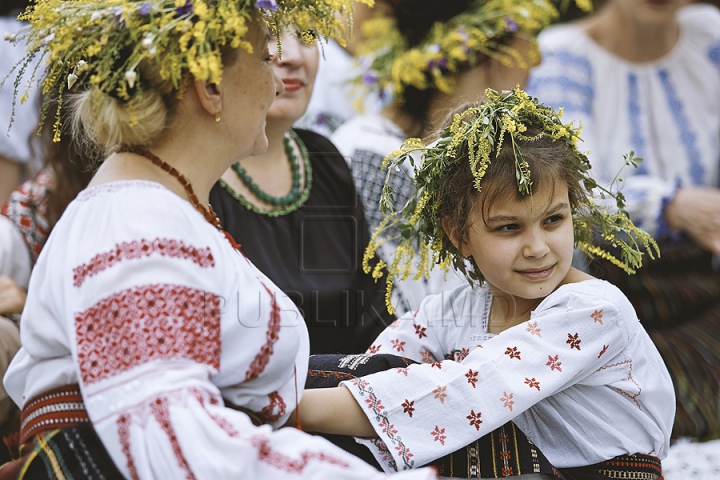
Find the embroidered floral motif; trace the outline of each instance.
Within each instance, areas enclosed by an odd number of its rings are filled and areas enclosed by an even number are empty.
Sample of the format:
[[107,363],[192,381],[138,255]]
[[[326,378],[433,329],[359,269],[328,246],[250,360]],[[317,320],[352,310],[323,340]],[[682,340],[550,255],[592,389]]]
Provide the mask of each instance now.
[[471,368],[465,375],[468,380],[467,381],[475,388],[478,381],[478,373],[480,372],[474,372]]
[[521,353],[522,352],[518,351],[517,347],[508,347],[505,353],[505,354],[510,356],[511,359],[516,358],[521,361],[521,356],[520,358]]
[[153,240],[137,240],[116,244],[115,248],[107,252],[101,253],[95,256],[87,263],[73,268],[73,283],[74,287],[80,287],[86,279],[112,267],[123,261],[158,255],[166,257],[188,260],[203,268],[211,268],[215,266],[210,247],[199,248],[185,245],[181,240],[162,238],[157,238]]
[[422,349],[420,352],[421,358],[422,363],[432,363],[436,361],[436,360],[430,351],[426,349]]
[[407,413],[408,414],[410,418],[412,418],[414,410],[415,410],[414,405],[414,401],[409,401],[407,398],[402,404],[403,409],[403,413]]
[[400,325],[400,320],[396,320],[390,324],[388,328],[395,329],[399,327]]
[[503,406],[507,408],[511,411],[512,411],[514,403],[512,399],[514,395],[512,393],[508,394],[507,392],[504,392],[504,396],[499,399],[503,402]]
[[405,375],[407,378],[408,374],[408,368],[404,367],[406,368],[397,368],[394,370],[398,373],[401,373]]
[[188,359],[220,370],[220,297],[207,292],[183,286],[163,284],[136,287],[121,291],[100,301],[92,307],[75,315],[75,324],[78,358],[83,382],[90,384],[114,376],[148,362],[172,359]]
[[439,442],[440,442],[443,446],[447,437],[443,434],[445,433],[445,428],[441,429],[436,425],[434,430],[431,433],[434,439],[434,441]]
[[526,329],[531,335],[535,335],[539,337],[542,337],[541,332],[540,334],[541,330],[538,326],[537,327],[538,323],[537,321],[533,322],[528,322],[528,325]]
[[579,334],[577,332],[573,335],[569,333],[568,334],[568,338],[566,341],[567,344],[569,344],[571,349],[576,348],[577,350],[581,350],[580,345],[581,341],[582,340],[578,338]]
[[305,451],[300,454],[300,460],[285,455],[279,451],[273,450],[268,439],[262,435],[257,435],[251,438],[252,445],[258,449],[258,458],[267,463],[275,468],[286,472],[299,473],[303,472],[311,461],[323,462],[344,467],[350,467],[347,463],[341,459],[326,454],[321,452]]
[[182,451],[172,424],[170,420],[170,416],[167,399],[160,397],[150,404],[151,410],[155,418],[162,428],[169,440],[174,454],[180,466],[185,471],[187,480],[195,478],[185,457]]
[[258,414],[266,423],[273,423],[277,421],[286,414],[286,405],[283,399],[276,390],[268,395],[270,401],[268,405],[263,408]]
[[437,368],[441,370],[442,368],[442,362],[433,362],[429,365],[431,365],[431,368]]
[[548,361],[545,365],[550,366],[551,370],[552,371],[557,370],[562,373],[561,365],[563,364],[559,361],[559,355],[555,355],[554,357],[548,355]]
[[532,388],[536,388],[539,392],[540,390],[540,383],[534,377],[531,379],[526,378],[525,380],[525,384],[529,385]]
[[130,431],[131,417],[128,415],[121,415],[118,420],[118,434],[123,452],[126,458],[127,463],[127,467],[130,473],[132,480],[139,480],[139,475],[131,453],[130,442]]
[[414,325],[415,331],[416,335],[417,334],[419,339],[421,339],[425,337],[427,337],[426,330],[427,330],[426,327],[423,327],[419,325]]
[[399,352],[405,351],[404,350],[404,346],[406,342],[402,341],[398,339],[395,339],[391,341],[392,345],[392,348]]
[[470,425],[475,427],[477,431],[478,430],[480,429],[480,425],[483,423],[481,419],[482,413],[478,412],[479,413],[475,413],[472,409],[470,413],[471,414],[466,417],[470,421]]
[[598,356],[598,358],[599,358],[606,353],[606,352],[609,347],[609,345],[603,345],[603,347]]
[[434,398],[436,398],[440,400],[440,402],[444,404],[444,399],[445,399],[447,395],[446,390],[447,386],[439,386],[432,392],[435,394]]
[[270,320],[268,323],[268,329],[266,333],[266,342],[261,348],[259,353],[257,354],[246,373],[245,381],[250,381],[255,379],[263,372],[269,361],[274,351],[274,344],[278,341],[281,322],[280,308],[277,303],[275,295],[264,283],[263,287],[270,297]]
[[602,320],[603,316],[602,314],[603,310],[596,310],[591,314],[591,318],[592,317],[594,322],[598,323],[598,322],[602,325],[603,325],[603,321]]
[[372,345],[368,348],[368,352],[372,354],[375,354],[379,352],[381,348],[381,344],[377,344],[379,345]]
[[507,467],[503,467],[501,470],[501,473],[503,477],[509,477],[514,476],[513,469],[512,465]]

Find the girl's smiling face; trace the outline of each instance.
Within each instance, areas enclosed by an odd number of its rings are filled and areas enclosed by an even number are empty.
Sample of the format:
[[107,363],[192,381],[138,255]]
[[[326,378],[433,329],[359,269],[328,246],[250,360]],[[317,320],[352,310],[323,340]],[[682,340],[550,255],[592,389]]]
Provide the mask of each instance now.
[[458,247],[462,255],[472,257],[495,296],[512,297],[518,310],[523,308],[522,303],[536,304],[538,300],[547,296],[563,283],[570,270],[573,255],[574,241],[572,215],[567,186],[562,182],[555,182],[549,179],[531,195],[519,200],[514,193],[492,202],[483,202],[482,196],[476,203],[469,220],[470,224],[465,240]]

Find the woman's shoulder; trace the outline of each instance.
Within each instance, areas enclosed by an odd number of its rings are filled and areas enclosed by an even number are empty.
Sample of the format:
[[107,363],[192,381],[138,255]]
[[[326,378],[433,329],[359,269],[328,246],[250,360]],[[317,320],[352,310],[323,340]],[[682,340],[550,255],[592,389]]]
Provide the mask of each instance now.
[[720,9],[713,5],[705,4],[692,4],[684,7],[679,10],[677,18],[684,33],[695,38],[705,39],[711,41],[720,41]]

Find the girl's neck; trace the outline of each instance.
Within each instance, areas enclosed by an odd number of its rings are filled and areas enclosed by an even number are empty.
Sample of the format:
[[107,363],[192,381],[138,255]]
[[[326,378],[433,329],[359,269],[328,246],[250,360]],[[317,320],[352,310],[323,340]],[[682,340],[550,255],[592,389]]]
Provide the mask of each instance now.
[[680,33],[680,26],[675,16],[662,23],[642,23],[635,19],[623,14],[611,1],[608,5],[585,23],[585,29],[587,33],[598,45],[629,62],[638,63],[650,62],[658,60],[670,53],[678,41]]
[[505,294],[496,294],[493,291],[493,296],[491,308],[488,320],[488,333],[498,334],[507,329],[520,324],[529,320],[534,309],[542,302],[543,298],[537,299],[522,299]]

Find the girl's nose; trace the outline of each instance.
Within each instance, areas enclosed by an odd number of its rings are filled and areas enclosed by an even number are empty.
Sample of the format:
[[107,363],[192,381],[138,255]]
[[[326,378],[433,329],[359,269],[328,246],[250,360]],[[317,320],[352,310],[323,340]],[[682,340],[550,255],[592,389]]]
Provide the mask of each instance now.
[[543,258],[550,250],[544,234],[540,232],[528,232],[527,239],[523,249],[523,255],[528,258]]

